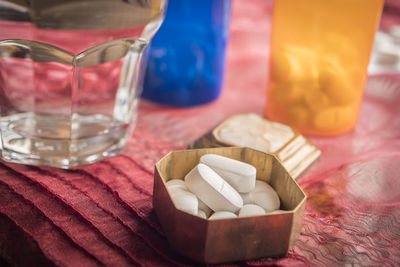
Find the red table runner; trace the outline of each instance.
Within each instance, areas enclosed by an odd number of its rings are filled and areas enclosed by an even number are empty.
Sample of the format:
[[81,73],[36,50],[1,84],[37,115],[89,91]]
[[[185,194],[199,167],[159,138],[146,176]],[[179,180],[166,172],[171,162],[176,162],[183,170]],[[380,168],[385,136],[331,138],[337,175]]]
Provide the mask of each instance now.
[[[171,150],[183,149],[218,123],[232,114],[247,112],[263,113],[267,66],[269,25],[266,15],[270,10],[270,1],[259,0],[255,1],[235,1],[234,5],[225,89],[220,99],[212,104],[188,109],[173,109],[142,102],[139,111],[139,119],[134,135],[129,141],[123,154],[94,164],[68,170],[20,165],[0,161],[0,255],[8,261],[20,265],[98,266],[103,265],[116,266],[139,265],[151,266],[176,265],[195,265],[195,263],[176,254],[169,246],[155,215],[152,204],[153,169],[156,162]],[[353,132],[334,138],[311,138],[314,144],[322,150],[321,160],[299,181],[308,196],[301,235],[296,245],[285,258],[248,261],[243,264],[252,266],[277,265],[297,266],[301,265],[340,266],[348,264],[358,265],[395,266],[400,261],[400,75],[370,77],[357,126]]]

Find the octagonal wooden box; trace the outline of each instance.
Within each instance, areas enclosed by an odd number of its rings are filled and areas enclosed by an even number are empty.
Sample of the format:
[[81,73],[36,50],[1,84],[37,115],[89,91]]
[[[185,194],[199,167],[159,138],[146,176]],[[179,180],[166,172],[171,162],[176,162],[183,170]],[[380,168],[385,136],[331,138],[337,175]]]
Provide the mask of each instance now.
[[[273,257],[284,256],[294,244],[300,234],[303,214],[306,200],[306,195],[286,170],[276,156],[248,148],[230,147],[187,150],[171,152],[162,158],[155,166],[153,204],[156,214],[169,242],[177,252],[196,261],[206,263],[219,263],[254,259],[264,257]],[[276,190],[281,200],[281,209],[286,210],[279,213],[269,214],[259,216],[217,220],[207,220],[176,209],[168,193],[165,184],[169,179],[182,179],[194,167],[198,164],[201,156],[210,153],[217,154],[252,164],[257,170],[257,179],[266,181]]]

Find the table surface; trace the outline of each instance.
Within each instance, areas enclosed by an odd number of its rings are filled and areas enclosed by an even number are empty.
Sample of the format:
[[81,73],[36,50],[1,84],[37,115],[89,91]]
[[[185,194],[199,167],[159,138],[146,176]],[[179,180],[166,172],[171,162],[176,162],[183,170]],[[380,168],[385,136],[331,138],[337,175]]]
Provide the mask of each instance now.
[[[269,0],[234,1],[226,80],[223,93],[219,100],[207,105],[185,109],[166,108],[142,101],[139,111],[139,119],[134,133],[122,155],[93,164],[68,170],[20,165],[0,161],[0,253],[6,260],[24,265],[92,266],[105,265],[115,266],[138,265],[158,266],[169,265],[194,265],[195,263],[176,254],[169,246],[152,207],[153,169],[156,162],[169,151],[183,149],[218,123],[233,114],[248,112],[263,114],[268,54],[268,42],[269,22],[266,16],[270,10]],[[400,75],[380,75],[369,78],[358,124],[352,133],[333,138],[310,138],[322,152],[321,160],[298,182],[308,196],[301,235],[295,246],[285,258],[248,261],[243,264],[252,266],[277,265],[293,266],[304,265],[335,266],[350,265],[396,266],[400,260]]]

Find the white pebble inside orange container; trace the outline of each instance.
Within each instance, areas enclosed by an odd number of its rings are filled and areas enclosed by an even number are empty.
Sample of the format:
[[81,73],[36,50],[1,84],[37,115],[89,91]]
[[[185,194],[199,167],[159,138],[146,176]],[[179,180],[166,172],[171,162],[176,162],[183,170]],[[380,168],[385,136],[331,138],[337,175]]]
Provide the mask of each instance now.
[[170,196],[176,208],[180,210],[188,213],[193,215],[197,215],[198,213],[198,201],[197,197],[193,193],[188,191],[185,186],[181,184],[171,183],[170,182],[169,187],[167,183],[167,188]]
[[190,171],[185,177],[185,183],[188,188],[192,192],[211,209],[215,211],[229,211],[234,213],[240,209],[243,205],[243,201],[239,193],[213,170],[205,164],[200,163]]
[[235,218],[238,216],[236,214],[228,211],[219,211],[217,212],[216,212],[209,217],[209,220],[226,219]]
[[257,205],[253,204],[245,204],[240,210],[238,216],[240,217],[255,216],[264,215],[266,214],[265,210],[261,207]]
[[243,194],[241,194],[242,198],[243,199],[245,204],[255,204],[261,207],[267,212],[271,212],[280,208],[280,200],[278,195],[274,189],[267,183],[263,181],[259,180],[256,180],[255,189],[251,192]]
[[210,167],[211,168],[240,193],[244,193],[249,192],[253,190],[255,186],[256,174],[256,168],[249,164],[236,160],[218,155],[214,154],[207,154],[200,157],[200,162]]

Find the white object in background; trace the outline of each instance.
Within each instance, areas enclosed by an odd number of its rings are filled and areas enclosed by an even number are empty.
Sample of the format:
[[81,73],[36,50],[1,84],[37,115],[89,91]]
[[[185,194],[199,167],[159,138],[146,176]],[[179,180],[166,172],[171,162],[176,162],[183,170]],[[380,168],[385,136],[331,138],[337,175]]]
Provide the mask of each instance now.
[[219,211],[217,212],[216,212],[209,217],[209,220],[224,219],[232,218],[236,218],[237,216],[237,215],[231,212],[227,211]]
[[193,215],[197,215],[198,213],[198,200],[196,196],[192,193],[178,186],[174,186],[176,187],[172,187],[168,188],[168,191],[171,198],[176,208],[180,210]]
[[216,211],[228,211],[235,212],[239,210],[243,205],[243,201],[241,197],[237,191],[224,180],[213,170],[205,164],[200,163],[190,171],[185,177],[185,182],[190,191],[194,193],[197,197],[213,210]]
[[251,114],[244,114],[236,115],[223,126],[218,133],[219,138],[223,143],[227,143],[232,145],[249,147],[258,150],[266,152],[275,152],[282,148],[286,144],[296,135],[290,127],[280,123],[267,120],[255,114],[249,113]]
[[264,215],[266,214],[265,210],[261,207],[257,205],[253,204],[246,204],[240,209],[238,217],[255,216]]
[[400,26],[396,25],[389,28],[388,32],[377,31],[375,35],[375,40],[368,68],[368,74],[377,74],[400,73]]
[[210,167],[234,188],[241,193],[245,193],[249,192],[253,190],[255,186],[256,174],[256,168],[249,164],[236,160],[222,156],[214,154],[205,154],[200,158],[200,162]]

